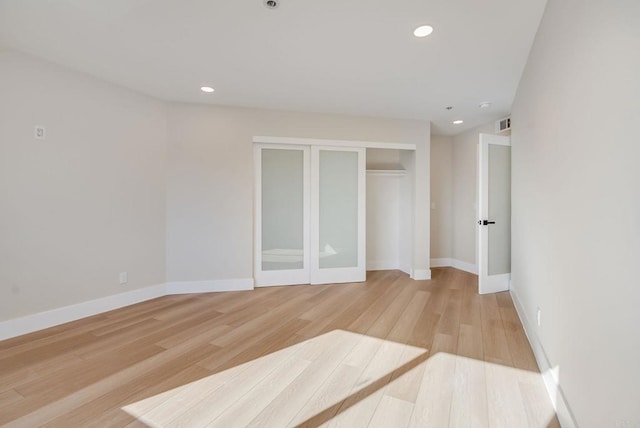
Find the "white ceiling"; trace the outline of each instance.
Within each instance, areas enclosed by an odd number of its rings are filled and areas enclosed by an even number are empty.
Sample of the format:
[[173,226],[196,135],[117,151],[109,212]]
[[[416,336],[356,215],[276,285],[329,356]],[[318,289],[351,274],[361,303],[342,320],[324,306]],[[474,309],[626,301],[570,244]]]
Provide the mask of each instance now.
[[[0,44],[38,56],[162,99],[189,102],[431,120],[434,133],[451,135],[509,113],[512,101],[546,2],[541,0],[280,0],[280,8],[269,10],[258,0],[0,0]],[[414,38],[412,31],[422,23],[435,27],[433,35],[423,39]],[[204,85],[216,87],[213,94],[202,93],[198,88]],[[478,103],[491,100],[491,109],[479,110]],[[451,121],[462,118],[466,123],[456,126]],[[449,105],[455,106],[451,112],[444,109]]]

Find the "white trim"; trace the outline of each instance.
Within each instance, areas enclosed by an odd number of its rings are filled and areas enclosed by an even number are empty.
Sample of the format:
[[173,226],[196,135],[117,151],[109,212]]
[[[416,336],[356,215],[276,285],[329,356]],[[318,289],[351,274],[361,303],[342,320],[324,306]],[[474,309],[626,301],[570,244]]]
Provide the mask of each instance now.
[[359,141],[341,140],[316,139],[304,138],[280,137],[266,136],[253,136],[253,143],[283,144],[294,145],[323,146],[335,146],[359,148],[372,148],[387,149],[410,150],[416,150],[416,144],[406,143],[384,142]]
[[431,278],[431,270],[429,269],[411,269],[410,273],[410,277],[415,280],[430,280]]
[[430,267],[451,267],[473,274],[478,275],[478,270],[477,265],[451,258],[438,258],[430,260]]
[[510,293],[515,307],[532,349],[552,404],[556,412],[560,425],[564,428],[573,428],[578,426],[572,413],[559,383],[557,369],[554,369],[548,358],[543,346],[531,323],[529,321],[517,293],[515,289],[511,288]]
[[430,259],[430,266],[431,268],[438,267],[451,267],[452,265],[452,259],[450,258],[436,258],[434,259]]
[[367,271],[384,270],[399,270],[399,264],[397,260],[373,260],[367,261],[366,266]]
[[268,287],[275,286],[296,285],[309,284],[309,273],[307,269],[293,269],[289,270],[282,270],[264,271],[258,272],[256,270],[255,287]]
[[84,302],[26,316],[7,320],[0,322],[0,340],[3,340],[37,331],[135,304],[167,295],[215,292],[252,290],[254,283],[253,278],[175,282],[159,284]]
[[502,136],[490,134],[479,133],[481,143],[482,142],[486,142],[486,144],[506,146],[511,146],[510,136]]
[[366,172],[367,175],[378,176],[401,177],[406,176],[408,171],[399,169],[397,170],[393,170],[391,169],[387,170],[367,169]]
[[487,294],[501,292],[509,290],[510,282],[510,273],[501,274],[489,275],[485,276],[483,283],[480,286],[480,280],[481,276],[479,274],[479,294]]
[[[511,142],[510,137],[479,133],[478,156],[478,219],[488,219],[489,214],[488,210],[489,194],[488,182],[489,176],[489,145],[511,146]],[[495,275],[490,275],[488,265],[488,226],[481,226],[475,226],[478,230],[478,282],[479,294],[484,294],[505,291],[509,289],[510,273]]]
[[0,341],[73,321],[119,308],[164,296],[166,292],[165,283],[153,286],[147,287],[84,302],[5,321],[0,322]]
[[[260,287],[284,285],[309,284],[310,274],[310,156],[310,148],[306,146],[296,145],[256,144],[254,148],[254,169],[255,173],[254,182],[254,266],[255,286]],[[303,264],[301,269],[281,270],[266,271],[262,270],[262,181],[262,149],[295,150],[303,151]]]
[[[310,279],[311,284],[343,283],[352,282],[366,282],[366,152],[365,148],[322,146],[312,145],[311,150],[311,218]],[[358,214],[357,235],[357,261],[355,267],[331,268],[320,268],[320,219],[320,151],[353,152],[357,154],[357,169],[358,191],[357,198]]]
[[232,291],[243,291],[252,290],[254,287],[254,282],[253,278],[244,278],[240,279],[207,280],[203,281],[191,281],[171,282],[166,284],[167,295],[219,292]]
[[457,269],[461,270],[477,275],[478,273],[478,269],[477,265],[469,263],[455,259],[452,259],[452,264],[451,266]]

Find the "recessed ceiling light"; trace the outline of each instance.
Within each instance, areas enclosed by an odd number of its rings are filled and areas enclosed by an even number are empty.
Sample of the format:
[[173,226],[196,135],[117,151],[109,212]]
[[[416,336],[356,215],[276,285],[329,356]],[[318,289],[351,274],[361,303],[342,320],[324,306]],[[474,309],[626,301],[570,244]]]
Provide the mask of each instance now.
[[453,124],[457,124],[455,125],[461,124],[465,121],[462,120],[457,120],[453,121]]
[[491,102],[483,102],[479,104],[479,108],[484,109],[489,108],[491,106]]
[[414,34],[415,36],[420,38],[425,37],[429,35],[433,32],[433,27],[428,25],[424,25],[419,27],[414,30]]
[[211,93],[215,91],[215,89],[211,87],[207,86],[200,87],[201,91],[208,93]]
[[267,8],[272,9],[278,8],[279,4],[278,0],[264,0],[264,4]]

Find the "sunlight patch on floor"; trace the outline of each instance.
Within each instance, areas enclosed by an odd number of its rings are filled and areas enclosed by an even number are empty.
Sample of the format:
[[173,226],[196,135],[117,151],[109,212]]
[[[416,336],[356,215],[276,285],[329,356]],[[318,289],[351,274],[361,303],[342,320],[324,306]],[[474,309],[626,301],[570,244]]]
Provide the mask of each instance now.
[[543,426],[553,417],[553,410],[539,374],[445,353],[437,353],[429,358],[426,349],[340,330],[330,332],[163,393],[126,405],[122,409],[144,424],[153,427],[193,426],[243,427],[247,426],[272,427],[296,426],[301,424],[356,427],[361,426],[401,427],[406,426]]

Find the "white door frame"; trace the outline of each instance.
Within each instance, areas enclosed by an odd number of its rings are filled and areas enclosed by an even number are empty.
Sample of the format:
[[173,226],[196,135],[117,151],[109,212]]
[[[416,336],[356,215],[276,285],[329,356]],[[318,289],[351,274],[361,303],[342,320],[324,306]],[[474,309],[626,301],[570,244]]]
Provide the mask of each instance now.
[[[478,220],[479,224],[483,220],[490,220],[488,217],[488,207],[489,197],[488,193],[489,165],[489,145],[511,146],[510,136],[501,136],[481,133],[478,148],[479,197],[478,212]],[[495,275],[488,275],[488,228],[490,226],[478,224],[478,251],[479,293],[482,294],[499,292],[509,290],[510,280],[510,273]]]
[[[305,146],[270,144],[254,144],[255,197],[254,204],[255,209],[254,218],[254,264],[255,286],[261,287],[287,285],[308,284],[310,276],[310,222],[310,214],[309,210],[310,202],[310,147]],[[299,150],[303,151],[303,269],[265,271],[262,269],[262,153],[262,149]]]
[[[310,274],[311,284],[339,283],[352,282],[361,282],[366,280],[366,149],[354,147],[312,146],[311,163],[311,253]],[[356,267],[334,268],[326,268],[320,269],[319,264],[320,259],[319,236],[319,151],[345,151],[358,153],[358,251]]]

